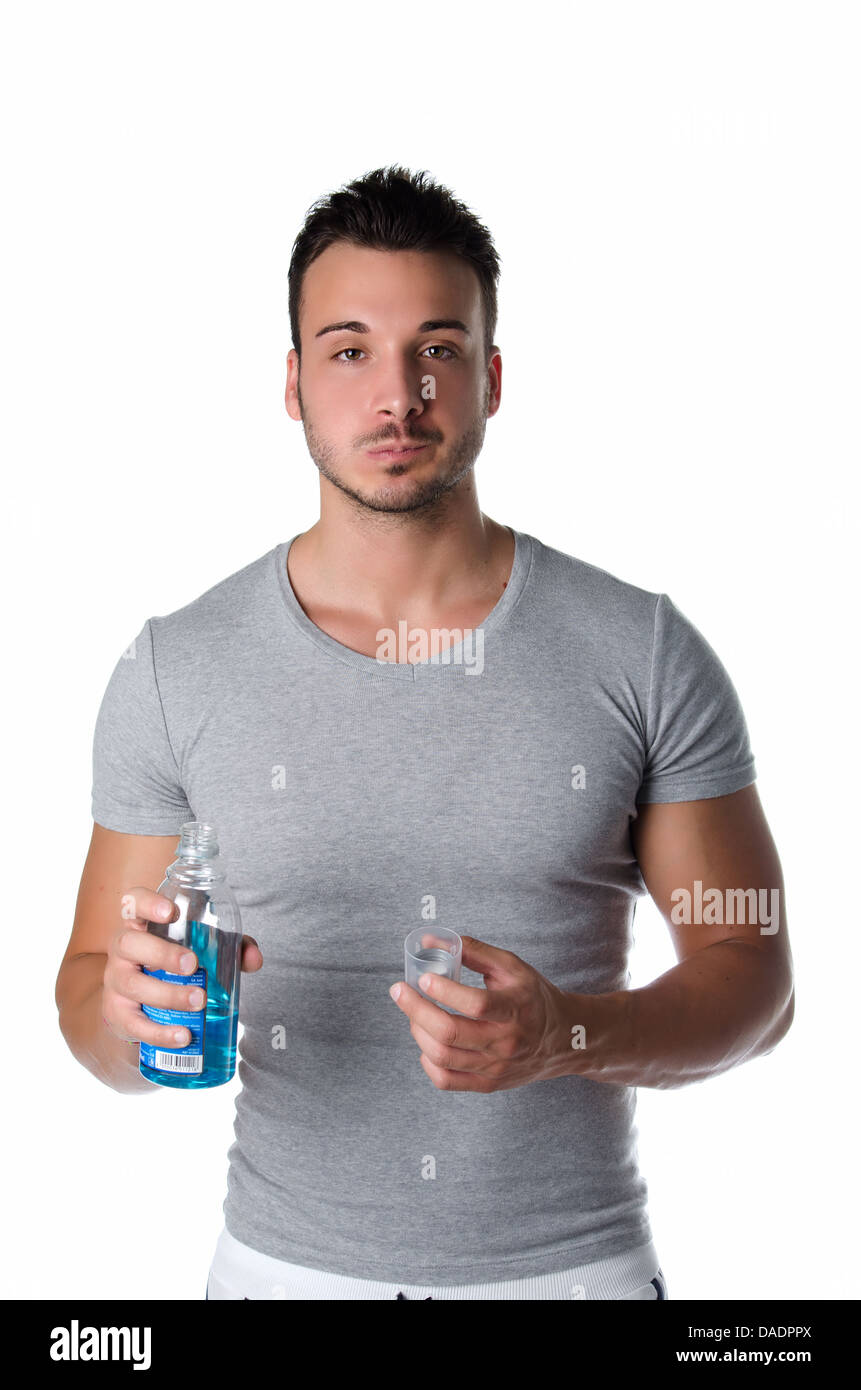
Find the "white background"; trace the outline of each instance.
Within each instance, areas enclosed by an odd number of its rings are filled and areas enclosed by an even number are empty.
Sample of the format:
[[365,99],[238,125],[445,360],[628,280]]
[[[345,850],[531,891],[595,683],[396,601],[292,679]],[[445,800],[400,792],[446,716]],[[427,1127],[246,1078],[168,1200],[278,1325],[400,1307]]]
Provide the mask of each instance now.
[[[856,564],[859,358],[858,7],[836,3],[482,4],[292,6],[266,3],[33,3],[4,5],[0,43],[2,122],[2,427],[7,507],[3,544],[6,647],[6,946],[2,1291],[5,1298],[201,1298],[222,1214],[237,1081],[212,1093],[123,1096],[101,1086],[65,1049],[52,996],[89,840],[92,727],[114,663],[148,616],[169,613],[317,519],[318,474],[284,405],[288,264],[293,240],[313,200],[382,163],[429,169],[489,225],[503,261],[497,339],[503,354],[503,398],[476,469],[484,512],[651,591],[666,591],[714,646],[734,680],[748,720],[763,804],[782,858],[797,983],[797,1021],[777,1051],[706,1082],[668,1092],[639,1090],[639,1143],[655,1238],[672,1299],[858,1298]],[[637,908],[633,985],[644,984],[676,963],[663,921],[647,898]]]

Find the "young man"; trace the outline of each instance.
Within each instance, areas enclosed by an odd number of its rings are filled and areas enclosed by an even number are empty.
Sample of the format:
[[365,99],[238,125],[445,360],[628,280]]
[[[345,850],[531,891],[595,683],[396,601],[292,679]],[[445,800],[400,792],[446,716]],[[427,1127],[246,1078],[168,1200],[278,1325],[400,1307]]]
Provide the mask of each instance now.
[[[758,800],[746,722],[730,677],[703,637],[666,595],[644,591],[482,514],[473,468],[501,395],[501,355],[495,344],[497,259],[488,231],[444,188],[396,167],[375,171],[313,206],[292,251],[286,403],[320,472],[320,519],[174,613],[148,620],[114,670],[99,711],[94,744],[93,839],[57,992],[64,1034],[77,1057],[115,1090],[155,1090],[138,1072],[136,1041],[155,1037],[140,1001],[190,1007],[184,985],[162,986],[141,973],[158,884],[184,821],[213,822],[247,931],[241,999],[240,1082],[224,1219],[208,1283],[208,1298],[666,1298],[636,1153],[636,1086],[668,1088],[702,1080],[774,1048],[792,1023],[793,987],[780,863]],[[649,890],[666,919],[680,963],[646,988],[630,990],[627,963],[636,899]],[[453,927],[464,939],[461,983],[430,975],[424,995],[401,979],[404,936],[421,925]],[[118,921],[126,893],[138,900],[134,923]]]

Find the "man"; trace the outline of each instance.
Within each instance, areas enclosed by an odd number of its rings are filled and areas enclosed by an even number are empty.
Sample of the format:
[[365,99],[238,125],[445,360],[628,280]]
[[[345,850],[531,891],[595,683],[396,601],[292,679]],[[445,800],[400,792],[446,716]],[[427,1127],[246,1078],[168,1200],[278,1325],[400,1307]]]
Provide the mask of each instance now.
[[[174,613],[149,619],[110,677],[94,740],[93,838],[57,991],[64,1035],[78,1058],[115,1090],[155,1089],[138,1074],[136,1041],[151,1036],[139,1002],[155,998],[136,949],[148,912],[138,907],[137,932],[118,930],[119,902],[159,883],[184,821],[212,822],[246,928],[241,999],[240,1081],[223,1228],[210,1271],[208,1298],[663,1298],[668,1296],[649,1222],[634,1129],[636,1086],[667,1088],[699,1081],[773,1049],[791,1025],[794,994],[780,863],[757,796],[747,727],[733,684],[712,648],[666,595],[644,591],[482,514],[473,468],[501,395],[501,355],[495,343],[498,260],[487,229],[444,188],[398,167],[371,173],[313,206],[294,246],[290,269],[291,349],[285,398],[320,472],[320,519]],[[636,899],[648,890],[666,919],[680,963],[646,988],[630,990],[627,963]],[[403,937],[424,924],[461,933],[464,971],[460,983],[431,975],[421,992],[402,981]]]

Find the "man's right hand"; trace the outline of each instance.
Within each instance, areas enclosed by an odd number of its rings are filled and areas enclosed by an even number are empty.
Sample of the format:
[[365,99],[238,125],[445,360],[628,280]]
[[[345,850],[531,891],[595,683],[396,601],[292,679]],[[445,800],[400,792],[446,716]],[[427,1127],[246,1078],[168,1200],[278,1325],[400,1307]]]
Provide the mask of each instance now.
[[[129,1043],[144,1042],[163,1048],[186,1046],[191,1040],[189,1029],[155,1023],[143,1013],[142,1004],[158,1008],[183,1011],[203,1010],[207,1001],[203,989],[160,980],[144,973],[143,968],[181,975],[192,974],[198,967],[197,955],[183,944],[165,939],[147,929],[147,922],[169,923],[178,917],[179,909],[172,900],[147,888],[134,887],[122,897],[122,923],[110,940],[105,967],[103,991],[103,1018],[111,1033]],[[255,973],[263,964],[262,954],[253,938],[243,935],[241,970]]]

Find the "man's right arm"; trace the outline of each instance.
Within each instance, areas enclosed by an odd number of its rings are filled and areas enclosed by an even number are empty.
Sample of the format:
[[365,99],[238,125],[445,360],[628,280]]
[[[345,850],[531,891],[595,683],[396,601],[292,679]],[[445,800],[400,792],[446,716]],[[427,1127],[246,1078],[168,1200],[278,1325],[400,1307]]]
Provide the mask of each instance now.
[[122,898],[136,885],[151,886],[154,893],[163,881],[166,866],[175,858],[179,834],[167,836],[134,835],[111,831],[94,822],[92,838],[80,883],[72,932],[57,977],[55,993],[60,1029],[73,1056],[104,1084],[124,1094],[162,1090],[139,1072],[139,1046],[114,1035],[103,1021],[104,974],[111,942],[123,925]]

